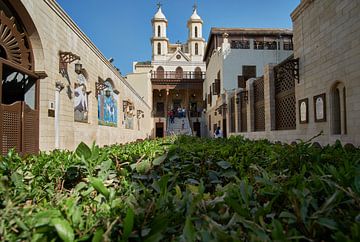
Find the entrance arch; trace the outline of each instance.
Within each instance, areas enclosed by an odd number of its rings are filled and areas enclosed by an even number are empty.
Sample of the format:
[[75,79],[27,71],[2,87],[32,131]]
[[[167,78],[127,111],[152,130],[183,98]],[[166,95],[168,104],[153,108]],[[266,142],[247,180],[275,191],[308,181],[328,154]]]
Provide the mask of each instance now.
[[[20,1],[9,1],[5,0],[0,3],[1,7],[0,16],[0,73],[2,80],[0,83],[0,132],[1,135],[0,148],[2,154],[6,154],[9,150],[13,148],[18,152],[22,154],[37,153],[39,149],[39,86],[38,77],[34,71],[34,57],[31,42],[28,36],[28,32],[23,22],[30,24],[28,20],[24,21],[20,16],[24,16],[29,17]],[[31,33],[35,33],[34,29],[30,29]]]

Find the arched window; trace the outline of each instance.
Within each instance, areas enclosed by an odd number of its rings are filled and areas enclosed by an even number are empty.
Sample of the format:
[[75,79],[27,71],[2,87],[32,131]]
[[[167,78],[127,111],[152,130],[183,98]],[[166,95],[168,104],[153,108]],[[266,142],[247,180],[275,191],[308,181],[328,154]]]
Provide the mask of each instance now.
[[161,55],[161,43],[158,43],[157,46],[157,54],[160,55]]
[[195,79],[202,79],[202,72],[200,67],[196,67],[195,70]]
[[161,35],[161,27],[162,26],[158,25],[157,32],[157,36],[160,37]]
[[75,83],[74,94],[74,121],[81,122],[88,122],[88,99],[87,84],[87,80],[86,76],[82,73],[80,73],[77,78],[77,82]]
[[340,81],[333,86],[333,87],[331,91],[331,119],[332,123],[331,128],[332,126],[332,134],[338,134],[338,135],[347,133],[346,114],[346,90],[344,85]]
[[100,90],[98,96],[98,123],[101,125],[111,126],[115,127],[117,126],[118,102],[118,95],[115,93],[119,93],[114,90],[113,82],[110,80],[112,79],[108,79],[103,83],[104,85],[104,89]]
[[159,78],[164,78],[164,68],[161,66],[159,66],[156,71],[156,77]]
[[183,76],[183,69],[181,67],[177,67],[176,69],[176,73],[175,74],[176,78],[182,78]]
[[198,28],[199,27],[195,26],[195,31],[194,29],[195,37],[196,39],[198,36]]
[[198,55],[199,53],[198,47],[198,43],[195,43],[195,55]]

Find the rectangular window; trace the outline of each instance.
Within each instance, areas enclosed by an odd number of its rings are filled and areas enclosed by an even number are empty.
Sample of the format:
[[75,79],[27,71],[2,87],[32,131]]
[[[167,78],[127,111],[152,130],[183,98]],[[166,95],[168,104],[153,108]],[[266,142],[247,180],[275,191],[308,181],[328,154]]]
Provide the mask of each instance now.
[[208,116],[209,123],[208,126],[210,132],[211,130],[211,115]]
[[255,78],[256,76],[256,66],[242,66],[242,76],[243,76],[245,81],[246,81],[251,78]]

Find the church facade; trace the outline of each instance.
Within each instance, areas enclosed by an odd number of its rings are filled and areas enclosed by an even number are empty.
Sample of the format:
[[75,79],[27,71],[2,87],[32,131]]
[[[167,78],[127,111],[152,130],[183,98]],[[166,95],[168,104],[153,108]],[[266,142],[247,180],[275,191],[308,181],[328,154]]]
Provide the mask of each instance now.
[[152,103],[152,113],[154,125],[153,137],[163,137],[167,135],[168,127],[168,114],[170,110],[185,109],[188,122],[194,134],[200,136],[204,128],[204,124],[202,120],[203,102],[203,84],[205,77],[206,66],[203,60],[206,44],[205,40],[202,35],[203,21],[197,13],[196,7],[194,7],[193,12],[190,18],[187,22],[188,34],[188,40],[184,43],[171,43],[167,36],[168,22],[162,10],[160,5],[151,22],[152,23],[153,33],[151,40],[152,50],[152,59],[148,62],[138,62],[134,64],[134,72],[127,77],[130,83],[148,100]]

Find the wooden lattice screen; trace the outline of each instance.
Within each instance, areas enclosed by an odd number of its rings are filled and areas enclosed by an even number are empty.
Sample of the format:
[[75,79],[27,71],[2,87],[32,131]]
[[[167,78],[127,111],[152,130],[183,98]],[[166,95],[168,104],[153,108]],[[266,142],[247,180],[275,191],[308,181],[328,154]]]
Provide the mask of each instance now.
[[240,101],[241,113],[241,117],[240,132],[247,132],[247,101],[246,97],[245,92],[241,92],[240,95]]
[[27,104],[23,103],[23,110],[22,131],[23,143],[22,152],[25,154],[34,154],[38,153],[39,147],[39,117],[38,110],[34,110],[30,108]]
[[264,81],[263,77],[256,79],[253,84],[254,88],[254,130],[257,131],[264,131],[265,129],[265,117],[264,98]]
[[287,130],[296,129],[296,110],[295,87],[295,81],[299,81],[298,74],[298,60],[291,57],[278,65],[274,68],[275,84],[275,105],[276,127],[277,130]]
[[2,113],[2,132],[3,130],[2,137],[2,154],[7,154],[10,149],[15,148],[16,151],[19,152],[21,151],[21,123],[22,111],[21,102],[17,102],[11,105],[1,105]]

